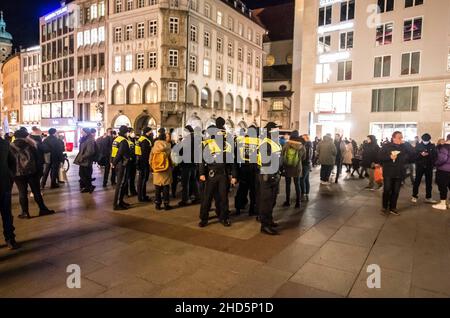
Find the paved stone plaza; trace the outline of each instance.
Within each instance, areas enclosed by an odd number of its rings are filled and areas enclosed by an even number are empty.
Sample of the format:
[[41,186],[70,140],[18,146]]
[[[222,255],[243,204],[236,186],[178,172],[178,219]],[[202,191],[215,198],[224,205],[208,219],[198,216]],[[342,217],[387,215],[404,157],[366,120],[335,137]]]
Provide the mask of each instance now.
[[[400,200],[401,217],[379,215],[381,193],[363,190],[367,181],[356,179],[346,180],[337,185],[319,188],[317,170],[312,175],[311,201],[300,210],[276,208],[276,220],[280,222],[282,236],[271,237],[260,234],[258,222],[244,215],[233,219],[233,227],[226,228],[212,220],[213,224],[204,229],[197,228],[199,207],[195,206],[166,212],[155,212],[153,205],[134,204],[133,209],[123,213],[112,212],[112,190],[99,187],[93,195],[79,194],[77,184],[77,166],[70,171],[71,183],[58,190],[46,190],[44,195],[47,205],[57,211],[56,215],[28,220],[15,219],[17,238],[23,248],[12,253],[2,246],[0,250],[0,297],[338,297],[450,297],[450,212],[436,212],[423,203],[413,206],[409,201],[411,189],[409,183],[403,188]],[[71,264],[78,264],[81,268],[82,278],[81,289],[68,289],[66,267]],[[381,268],[381,289],[368,289],[366,285],[368,275],[366,271],[368,264],[378,264]],[[16,193],[13,198],[13,215],[18,216],[18,198]],[[102,185],[97,172],[95,185]],[[278,199],[278,207],[283,203],[283,193]],[[32,203],[32,214],[37,215],[36,206]],[[128,202],[136,203],[135,197]]]

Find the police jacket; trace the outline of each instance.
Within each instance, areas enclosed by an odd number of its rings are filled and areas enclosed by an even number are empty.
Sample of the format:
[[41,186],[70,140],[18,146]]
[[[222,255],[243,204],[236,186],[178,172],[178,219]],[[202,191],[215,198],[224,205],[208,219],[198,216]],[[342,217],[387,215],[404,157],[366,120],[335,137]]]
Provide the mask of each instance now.
[[273,141],[270,133],[260,141],[258,160],[258,164],[260,168],[260,174],[278,174],[282,166],[282,160],[281,155],[282,147],[279,141]]
[[234,159],[232,153],[232,147],[230,143],[226,139],[226,131],[220,130],[214,135],[206,138],[203,143],[203,163],[199,165],[199,176],[208,176],[211,170],[218,174],[220,173],[229,175],[233,171]]
[[149,160],[152,147],[152,144],[150,140],[147,136],[142,136],[136,141],[135,148],[135,154],[137,158],[137,163],[139,167],[140,168],[144,168],[148,166],[149,166]]
[[130,160],[131,155],[130,144],[129,140],[125,137],[120,135],[113,141],[112,152],[112,157],[111,161],[114,166],[121,164],[124,166],[126,166]]

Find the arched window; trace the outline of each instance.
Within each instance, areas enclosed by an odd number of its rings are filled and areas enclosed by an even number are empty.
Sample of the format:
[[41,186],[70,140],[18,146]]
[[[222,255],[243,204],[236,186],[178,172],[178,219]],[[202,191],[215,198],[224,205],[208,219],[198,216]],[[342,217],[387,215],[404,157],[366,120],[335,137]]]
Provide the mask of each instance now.
[[133,81],[128,87],[127,92],[128,104],[138,104],[142,103],[141,92],[140,85]]
[[226,110],[228,111],[232,111],[234,110],[234,106],[233,97],[230,93],[226,95],[225,102]]
[[237,96],[236,101],[236,112],[243,112],[243,100],[241,96]]
[[260,103],[258,99],[256,99],[255,102],[255,116],[260,116]]
[[112,104],[114,105],[118,105],[125,104],[125,91],[124,86],[118,82],[113,86],[112,93]]
[[201,92],[201,106],[207,108],[211,108],[211,94],[208,88],[203,88]]
[[131,122],[129,118],[127,116],[123,115],[119,115],[115,120],[113,124],[113,126],[115,129],[119,129],[122,125],[123,126],[131,127]]
[[144,103],[146,104],[150,104],[157,103],[158,101],[158,88],[157,84],[153,81],[148,81],[144,88]]
[[222,110],[224,105],[223,104],[223,95],[220,91],[216,91],[214,97],[214,109]]
[[199,106],[198,101],[198,90],[196,86],[194,85],[190,85],[188,86],[187,95],[187,103],[191,104],[195,107]]
[[198,128],[203,129],[203,125],[201,120],[197,115],[197,113],[195,113],[188,119],[187,124],[188,125],[189,125],[194,129],[198,127]]
[[246,99],[245,108],[245,112],[248,114],[252,114],[252,102],[250,98],[248,98]]

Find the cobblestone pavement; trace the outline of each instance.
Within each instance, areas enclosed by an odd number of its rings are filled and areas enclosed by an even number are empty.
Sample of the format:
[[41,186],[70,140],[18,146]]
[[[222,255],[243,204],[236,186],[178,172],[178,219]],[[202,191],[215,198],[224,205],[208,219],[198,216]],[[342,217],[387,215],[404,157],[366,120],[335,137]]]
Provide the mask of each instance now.
[[[96,173],[98,187],[93,195],[79,193],[77,185],[77,166],[70,171],[70,183],[57,190],[46,190],[44,195],[47,205],[57,211],[56,215],[28,220],[15,219],[17,238],[23,249],[12,252],[0,246],[0,297],[441,297],[450,297],[450,212],[437,212],[424,203],[413,205],[410,201],[411,185],[403,187],[400,202],[401,217],[379,215],[381,192],[364,191],[366,181],[357,179],[344,180],[339,184],[318,188],[318,171],[313,171],[310,201],[299,210],[280,208],[284,200],[283,185],[275,214],[282,232],[281,236],[271,237],[260,234],[258,222],[244,215],[233,218],[233,227],[225,228],[213,220],[211,225],[204,229],[197,228],[199,205],[166,212],[155,212],[153,205],[136,203],[136,198],[127,199],[134,207],[123,213],[113,212],[111,204],[113,189],[101,189],[100,176]],[[381,266],[381,289],[367,289],[367,267],[370,263]],[[68,289],[66,267],[74,263],[81,267],[81,289]],[[19,214],[18,197],[13,195],[13,209],[15,216]],[[32,215],[37,215],[36,206],[32,202]]]

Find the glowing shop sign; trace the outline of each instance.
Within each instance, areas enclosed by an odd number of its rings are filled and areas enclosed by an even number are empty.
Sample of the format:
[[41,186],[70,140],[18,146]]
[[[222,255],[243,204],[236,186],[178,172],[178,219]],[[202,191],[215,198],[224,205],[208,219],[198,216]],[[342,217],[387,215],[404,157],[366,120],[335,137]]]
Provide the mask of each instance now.
[[318,32],[319,34],[323,34],[329,32],[340,31],[353,28],[354,27],[354,23],[352,22],[344,22],[346,23],[341,23],[336,25],[322,26],[318,28]]
[[66,7],[64,7],[60,9],[49,14],[50,15],[45,16],[44,20],[47,21],[63,14],[67,12],[68,10],[68,8]]
[[340,60],[345,60],[350,58],[350,52],[346,51],[346,52],[333,53],[320,55],[319,58],[319,63],[321,64],[328,63],[332,63],[336,62]]
[[323,6],[330,5],[344,1],[345,0],[320,0],[320,6]]

